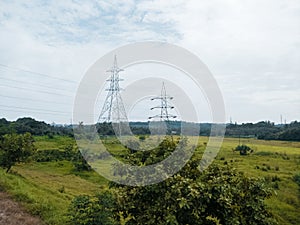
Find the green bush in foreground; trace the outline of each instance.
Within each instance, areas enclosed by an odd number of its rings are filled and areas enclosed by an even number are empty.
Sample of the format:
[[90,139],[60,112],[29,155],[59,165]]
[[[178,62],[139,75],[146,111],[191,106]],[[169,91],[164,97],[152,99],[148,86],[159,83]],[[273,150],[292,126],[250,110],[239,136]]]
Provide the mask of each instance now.
[[116,185],[119,202],[117,211],[126,218],[130,218],[127,224],[154,224],[158,225],[169,224],[191,225],[210,224],[226,224],[230,225],[235,224],[265,224],[276,224],[276,222],[266,208],[263,200],[271,196],[271,190],[266,187],[263,180],[258,179],[248,178],[232,169],[228,167],[222,167],[212,166],[202,174],[196,169],[197,163],[193,162],[187,165],[181,172],[161,183],[144,187],[133,187]]
[[78,196],[74,198],[69,208],[68,219],[68,223],[71,225],[111,225],[116,224],[113,218],[113,210],[115,207],[115,200],[112,194],[108,192],[104,192],[93,197],[85,195]]
[[[114,204],[104,204],[100,202],[99,198],[81,197],[78,204],[78,198],[74,200],[76,204],[70,208],[70,213],[73,214],[72,221],[76,221],[76,224],[97,224],[95,222],[99,216],[109,212],[108,217],[113,218],[121,224],[136,225],[162,225],[171,224],[186,225],[215,224],[232,225],[236,224],[255,225],[259,224],[266,225],[276,224],[272,214],[267,210],[264,201],[267,198],[271,197],[271,190],[265,185],[265,181],[261,179],[248,178],[243,174],[227,166],[219,166],[213,165],[203,172],[199,171],[200,160],[194,159],[188,162],[181,171],[171,177],[160,183],[152,185],[135,187],[110,183],[111,193],[115,193]],[[147,151],[143,152],[130,153],[129,162],[137,164],[137,160],[145,161],[143,165],[151,164],[172,151],[177,145],[181,144],[181,147],[186,147],[186,142],[179,143],[174,142],[170,139],[165,139],[156,150],[152,151],[150,155]],[[132,177],[127,175],[125,171],[120,171],[122,176],[129,182]],[[148,180],[152,178],[153,174],[148,174],[140,179]]]

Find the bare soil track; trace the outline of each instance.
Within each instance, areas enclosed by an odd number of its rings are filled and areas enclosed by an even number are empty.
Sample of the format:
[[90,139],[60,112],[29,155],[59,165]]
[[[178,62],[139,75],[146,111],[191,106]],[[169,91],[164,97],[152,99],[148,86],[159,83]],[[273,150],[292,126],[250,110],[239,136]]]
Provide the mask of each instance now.
[[43,225],[44,223],[38,218],[33,216],[26,212],[22,206],[18,203],[12,200],[12,198],[7,194],[3,192],[0,192],[0,225]]

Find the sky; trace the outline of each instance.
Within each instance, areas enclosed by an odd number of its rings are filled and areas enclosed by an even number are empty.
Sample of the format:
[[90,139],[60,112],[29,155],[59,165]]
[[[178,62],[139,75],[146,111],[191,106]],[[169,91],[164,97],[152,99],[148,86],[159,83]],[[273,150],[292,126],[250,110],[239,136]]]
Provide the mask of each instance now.
[[[71,122],[74,98],[79,84],[86,72],[94,62],[107,53],[123,45],[144,41],[159,41],[178,45],[194,53],[206,64],[216,80],[223,95],[226,112],[226,120],[240,123],[270,120],[276,123],[287,121],[300,120],[300,0],[212,0],[208,1],[196,0],[179,0],[167,1],[163,0],[143,1],[128,0],[124,1],[111,0],[95,1],[74,1],[68,0],[60,1],[30,0],[26,1],[0,0],[0,116],[12,120],[27,116],[48,122],[67,124]],[[140,102],[135,109],[130,106],[130,120],[142,120],[149,112],[149,106]],[[129,68],[123,73],[124,85],[131,79],[135,79],[139,76],[138,72],[148,69]],[[160,74],[172,72],[172,69],[153,66],[152,71]],[[209,122],[211,119],[208,112],[205,108],[200,122]],[[103,104],[101,98],[97,108]],[[159,93],[160,84],[155,87]],[[103,75],[107,76],[104,70]]]

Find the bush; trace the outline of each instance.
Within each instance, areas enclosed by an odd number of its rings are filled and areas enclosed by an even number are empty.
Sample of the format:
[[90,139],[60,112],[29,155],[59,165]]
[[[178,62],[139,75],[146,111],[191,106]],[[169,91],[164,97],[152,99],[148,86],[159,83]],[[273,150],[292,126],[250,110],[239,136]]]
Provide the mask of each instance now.
[[206,224],[276,224],[271,214],[267,211],[263,200],[271,196],[271,190],[266,187],[264,181],[259,179],[247,178],[241,173],[234,170],[227,166],[225,167],[211,166],[201,174],[197,168],[198,164],[194,161],[187,164],[181,172],[160,183],[144,187],[132,187],[113,184],[116,186],[118,195],[118,210],[125,218],[129,218],[129,224],[134,225],[143,224],[154,225],[173,224],[191,224],[195,225]]
[[64,152],[58,149],[47,149],[45,150],[40,150],[36,152],[33,156],[33,160],[35,160],[37,162],[44,162],[57,161],[65,159],[64,154]]
[[73,225],[112,225],[116,224],[114,217],[113,211],[115,208],[115,204],[116,200],[112,194],[108,192],[105,192],[92,197],[85,195],[78,196],[73,199],[69,207],[68,212],[68,224]]
[[75,171],[79,172],[82,171],[91,171],[92,169],[91,167],[87,162],[84,157],[84,155],[88,155],[86,154],[86,150],[82,150],[81,153],[77,148],[76,151],[74,154],[74,156],[72,160],[73,166],[74,164]]
[[241,152],[240,153],[240,155],[247,155],[250,151],[250,153],[254,151],[248,146],[246,145],[239,145],[233,150]]

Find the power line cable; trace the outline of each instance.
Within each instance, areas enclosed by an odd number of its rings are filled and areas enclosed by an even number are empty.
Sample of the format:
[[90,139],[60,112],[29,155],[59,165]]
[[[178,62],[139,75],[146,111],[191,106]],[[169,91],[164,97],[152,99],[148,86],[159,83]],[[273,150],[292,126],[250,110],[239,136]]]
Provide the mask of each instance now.
[[69,113],[61,111],[49,110],[43,110],[35,108],[25,107],[11,106],[1,105],[0,103],[0,107],[12,108],[13,109],[20,109],[31,110],[35,110],[43,112],[59,113],[64,114],[69,114]]
[[74,93],[72,91],[64,89],[53,87],[45,85],[32,82],[18,80],[9,78],[0,77],[1,80],[4,80],[16,82],[28,84],[36,86],[43,87],[51,89],[61,91],[70,92]]
[[0,63],[0,66],[7,69],[19,71],[27,73],[34,74],[39,76],[46,77],[57,80],[73,83],[78,84],[78,82],[71,80],[57,77],[46,74],[41,73],[33,71],[27,70],[20,68],[10,66]]
[[43,112],[29,111],[13,110],[5,109],[1,109],[1,111],[16,112],[21,112],[26,113],[30,112],[33,113],[46,114],[55,115],[55,116],[68,117],[69,119],[69,115],[65,114],[64,115],[62,114],[53,113],[49,112]]
[[73,97],[74,96],[62,94],[51,92],[40,90],[33,90],[29,88],[20,87],[11,85],[4,84],[0,84],[0,86],[5,87],[13,88],[16,89],[20,89],[33,92],[36,92],[49,94],[61,96]]
[[17,99],[29,101],[35,102],[48,103],[57,104],[68,105],[72,106],[72,104],[65,103],[52,101],[42,100],[35,99],[29,98],[17,97],[13,96],[1,95],[0,93],[0,97],[8,98],[13,99]]

